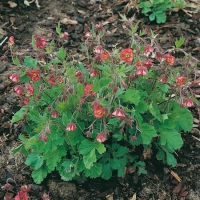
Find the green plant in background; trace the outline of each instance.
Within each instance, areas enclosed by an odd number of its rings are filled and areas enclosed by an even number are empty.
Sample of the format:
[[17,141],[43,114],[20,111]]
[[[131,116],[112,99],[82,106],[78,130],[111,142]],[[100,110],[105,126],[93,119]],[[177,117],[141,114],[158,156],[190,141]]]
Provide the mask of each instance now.
[[146,1],[141,1],[138,6],[138,7],[142,9],[142,13],[147,16],[149,16],[149,20],[152,21],[156,20],[157,23],[165,23],[167,19],[166,11],[170,11],[172,10],[177,11],[182,8],[185,8],[187,5],[184,0],[173,0],[175,1],[169,0],[148,0]]
[[178,11],[181,9],[188,7],[187,6],[186,2],[184,1],[186,0],[174,0],[172,3],[172,10],[177,12]]
[[[140,41],[132,35],[129,47],[122,49],[113,49],[107,50],[102,42],[103,30],[102,25],[98,24],[93,27],[92,32],[87,32],[81,48],[83,61],[74,60],[62,47],[56,47],[52,41],[48,46],[44,36],[34,35],[32,44],[35,57],[25,56],[23,60],[13,57],[14,64],[18,66],[20,73],[12,73],[9,78],[19,84],[14,87],[14,91],[19,95],[21,108],[12,118],[12,124],[22,120],[26,121],[25,134],[18,135],[22,144],[12,151],[15,153],[19,151],[26,156],[25,164],[33,168],[32,177],[36,183],[41,183],[48,173],[57,170],[64,181],[101,177],[105,179],[110,179],[115,171],[119,177],[124,176],[126,166],[131,166],[137,169],[139,174],[146,173],[144,161],[137,154],[137,146],[147,151],[154,151],[158,160],[161,160],[171,166],[176,166],[177,162],[173,153],[182,147],[183,143],[180,132],[191,130],[193,122],[192,116],[188,108],[194,105],[189,87],[190,72],[183,67],[174,67],[175,57],[168,53],[164,54],[159,51],[157,47],[144,40]],[[61,33],[60,24],[56,30],[59,34],[59,39],[67,40],[69,36],[67,32]],[[183,38],[175,43],[178,49],[183,42]],[[130,32],[137,28],[130,28]]]
[[138,7],[142,9],[142,13],[146,15],[147,16],[149,16],[149,20],[152,21],[156,20],[157,23],[162,23],[166,22],[167,17],[166,15],[166,11],[172,8],[172,4],[171,0],[154,0],[152,1],[143,1],[139,3]]

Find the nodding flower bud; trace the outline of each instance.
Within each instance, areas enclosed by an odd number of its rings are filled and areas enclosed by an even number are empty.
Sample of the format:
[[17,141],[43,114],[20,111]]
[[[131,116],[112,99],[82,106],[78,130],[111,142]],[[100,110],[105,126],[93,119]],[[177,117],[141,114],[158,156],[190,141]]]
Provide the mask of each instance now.
[[60,113],[56,110],[53,110],[51,113],[51,117],[54,118],[58,118],[59,114]]
[[132,136],[131,139],[132,141],[136,141],[137,139],[137,137],[136,136]]
[[91,133],[90,131],[86,131],[85,133],[86,137],[88,137],[92,134]]
[[76,123],[69,123],[66,128],[67,131],[75,131],[77,128],[75,124]]
[[111,114],[116,117],[120,120],[124,119],[125,117],[125,113],[122,109],[118,108]]
[[97,137],[96,138],[98,142],[103,142],[107,140],[106,135],[103,133],[98,133]]
[[39,140],[46,142],[48,141],[48,136],[45,134],[43,134],[39,136]]

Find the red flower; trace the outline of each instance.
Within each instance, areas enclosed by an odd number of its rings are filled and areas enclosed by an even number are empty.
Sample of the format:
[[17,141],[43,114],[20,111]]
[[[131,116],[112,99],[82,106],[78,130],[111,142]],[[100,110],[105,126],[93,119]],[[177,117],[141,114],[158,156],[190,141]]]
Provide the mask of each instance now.
[[149,69],[150,69],[152,65],[152,61],[151,60],[147,60],[144,64],[144,66],[148,68]]
[[92,134],[91,133],[90,131],[86,131],[85,133],[86,137],[88,137]]
[[145,76],[147,73],[147,71],[145,67],[138,67],[137,72],[136,70],[136,75],[141,76]]
[[60,113],[56,110],[53,110],[51,113],[51,117],[54,118],[58,118],[59,114]]
[[50,198],[48,194],[44,193],[43,192],[42,199],[43,200],[50,200]]
[[48,140],[48,136],[45,134],[43,134],[39,136],[39,140],[42,141],[47,142]]
[[187,78],[184,76],[178,76],[176,79],[176,85],[178,86],[183,85],[186,81]]
[[61,33],[61,36],[60,36],[63,40],[67,40],[69,36],[69,33],[67,32]]
[[137,139],[137,137],[136,136],[132,136],[131,139],[132,141],[136,141]]
[[40,79],[40,72],[37,70],[31,70],[27,72],[26,71],[26,75],[30,77],[31,80],[35,82],[36,81]]
[[84,88],[84,95],[89,96],[93,96],[97,93],[92,90],[93,84],[87,84]]
[[75,131],[77,128],[75,124],[76,123],[69,123],[66,128],[67,131]]
[[105,116],[107,112],[107,111],[103,106],[99,105],[95,105],[93,109],[94,112],[94,116],[97,118],[101,118]]
[[8,40],[8,45],[11,46],[14,44],[14,36],[10,36]]
[[75,77],[79,78],[80,76],[81,78],[82,74],[80,71],[76,71],[75,73]]
[[127,63],[132,61],[133,59],[133,53],[132,49],[128,48],[124,49],[123,49],[120,55],[120,57],[124,62],[128,62]]
[[145,54],[147,54],[151,52],[153,52],[154,48],[150,45],[146,45],[144,49]]
[[34,87],[29,84],[29,85],[26,86],[26,89],[28,94],[33,95],[34,93]]
[[160,82],[164,84],[165,83],[167,82],[168,77],[167,76],[163,76],[160,78]]
[[21,191],[24,192],[30,192],[31,187],[26,185],[22,185],[21,187]]
[[97,70],[95,69],[91,69],[90,74],[91,77],[97,77],[99,74]]
[[193,99],[188,98],[184,100],[183,105],[187,107],[192,107],[194,104],[192,100]]
[[9,77],[9,79],[13,81],[14,82],[19,82],[20,78],[20,76],[19,75],[14,73],[15,74],[11,74]]
[[94,30],[97,31],[102,30],[103,29],[103,25],[100,23],[96,24],[95,23]]
[[17,94],[22,95],[24,94],[24,90],[22,86],[18,85],[14,87],[14,90]]
[[101,61],[104,62],[110,59],[110,54],[107,52],[102,52],[100,56]]
[[86,32],[84,36],[86,38],[90,38],[92,35],[92,33],[90,32]]
[[25,97],[21,100],[20,105],[22,106],[27,105],[29,102],[29,98],[27,97]]
[[158,61],[161,61],[163,57],[162,53],[160,52],[156,52],[156,56],[155,56]]
[[57,77],[54,75],[50,75],[48,79],[48,81],[51,85],[55,86],[53,85],[57,85],[56,84]]
[[103,142],[107,140],[106,135],[103,133],[98,133],[97,137],[96,138],[98,142]]
[[45,47],[46,43],[45,38],[43,36],[35,35],[34,34],[35,44],[36,42],[36,47],[39,49],[43,49]]
[[166,64],[171,66],[174,65],[174,56],[170,55],[171,54],[166,54],[165,56],[165,60]]
[[125,113],[122,109],[118,108],[111,114],[116,117],[120,120],[124,119],[125,117]]
[[136,63],[136,68],[144,67],[144,62],[142,60],[138,60]]
[[29,196],[28,193],[21,191],[20,192],[19,191],[15,197],[15,200],[28,200]]
[[58,78],[57,76],[57,82],[60,84],[64,83],[63,82],[63,78],[59,76]]
[[94,49],[94,52],[98,54],[101,54],[103,51],[103,49],[101,45],[97,45]]

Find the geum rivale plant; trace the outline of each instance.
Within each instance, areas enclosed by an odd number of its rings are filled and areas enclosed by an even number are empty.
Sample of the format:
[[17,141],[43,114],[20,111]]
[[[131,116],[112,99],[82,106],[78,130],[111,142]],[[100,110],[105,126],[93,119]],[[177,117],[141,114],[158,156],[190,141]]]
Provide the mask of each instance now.
[[115,49],[108,51],[104,48],[98,33],[102,27],[98,25],[94,31],[85,34],[85,42],[82,46],[82,53],[85,58],[84,62],[74,61],[71,57],[67,57],[65,49],[61,47],[55,53],[52,43],[48,47],[44,37],[36,35],[33,39],[34,51],[39,53],[44,52],[48,57],[46,62],[26,56],[21,64],[18,58],[13,58],[14,63],[20,68],[21,73],[14,73],[10,75],[10,79],[18,83],[13,90],[19,95],[21,108],[13,117],[12,123],[25,119],[26,125],[24,130],[26,134],[20,134],[21,145],[13,151],[19,151],[26,156],[25,164],[33,168],[32,177],[36,183],[40,183],[52,171],[57,170],[63,180],[71,180],[101,177],[105,179],[110,179],[115,171],[119,177],[123,177],[127,166],[133,166],[138,169],[138,173],[145,173],[144,164],[137,154],[137,146],[146,150],[152,150],[158,159],[172,166],[176,166],[177,161],[173,153],[182,147],[183,143],[181,131],[190,131],[192,127],[192,116],[188,108],[194,105],[193,101],[188,89],[189,81],[189,73],[185,74],[179,66],[175,67],[176,59],[169,53],[163,54],[150,44],[142,44],[138,41],[131,42],[129,47],[122,49]]

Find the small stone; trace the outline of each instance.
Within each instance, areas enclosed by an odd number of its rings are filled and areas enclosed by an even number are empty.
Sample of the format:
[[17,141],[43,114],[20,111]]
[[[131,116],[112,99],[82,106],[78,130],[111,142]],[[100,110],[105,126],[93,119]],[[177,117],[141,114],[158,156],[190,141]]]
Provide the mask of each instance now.
[[0,73],[1,73],[6,70],[7,66],[7,63],[5,62],[0,62]]
[[5,88],[4,84],[0,83],[0,90],[4,90]]
[[194,40],[194,42],[197,47],[200,46],[200,38],[196,38],[198,39]]
[[78,23],[84,24],[85,23],[85,19],[78,17],[75,19],[79,22]]

